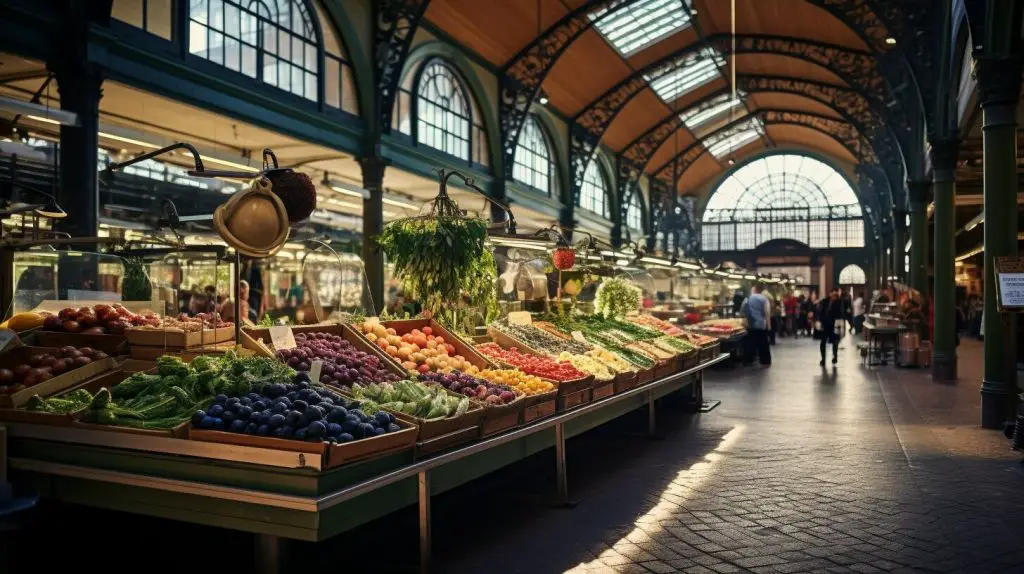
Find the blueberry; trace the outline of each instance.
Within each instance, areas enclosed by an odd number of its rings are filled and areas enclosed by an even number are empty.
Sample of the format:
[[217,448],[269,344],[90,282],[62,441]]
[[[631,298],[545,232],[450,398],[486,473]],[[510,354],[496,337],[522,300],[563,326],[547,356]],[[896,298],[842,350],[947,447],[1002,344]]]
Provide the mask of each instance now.
[[362,423],[358,426],[362,431],[363,436],[372,436],[374,433],[375,427],[368,423]]
[[287,397],[290,401],[294,401],[297,399],[298,393],[294,390],[288,393],[287,392],[286,399]]
[[228,399],[229,398],[225,395],[223,394],[219,394],[215,396],[214,402],[220,405],[223,405]]
[[274,428],[271,434],[275,437],[280,438],[284,438],[284,427],[276,427],[278,428]]
[[250,435],[254,435],[258,429],[258,425],[253,422],[248,423],[245,428],[245,433]]
[[269,420],[269,426],[273,428],[277,428],[285,424],[286,419],[284,415],[278,413],[271,416]]
[[305,401],[309,396],[311,392],[308,388],[303,388],[302,390],[298,391],[297,395],[299,399]]
[[289,425],[284,425],[275,430],[281,431],[282,435],[281,436],[285,438],[291,438],[295,433],[295,428]]
[[382,427],[377,427],[375,428],[374,429],[373,434],[377,436],[385,434],[386,430]]
[[396,421],[396,417],[391,413],[387,413],[390,423],[395,423]]
[[301,399],[293,401],[291,406],[295,410],[304,412],[309,405],[309,403],[304,400]]
[[326,418],[329,422],[335,422],[339,423],[346,420],[347,412],[343,407],[333,407],[327,415]]
[[253,413],[253,409],[249,406],[241,406],[237,414],[239,419],[245,420],[249,420]]
[[360,423],[356,421],[349,420],[345,420],[341,425],[343,432],[352,433],[356,432],[358,428]]
[[322,399],[321,395],[315,391],[311,391],[306,400],[311,404],[318,404]]
[[220,404],[214,404],[208,409],[207,414],[212,417],[220,417],[224,412],[224,407]]
[[214,428],[217,430],[224,430],[227,426],[227,425],[226,421],[222,418],[216,418],[218,419],[214,419]]
[[193,413],[191,420],[193,426],[198,426],[206,415],[205,411],[198,410]]
[[323,418],[323,411],[315,405],[310,405],[304,412],[304,416],[308,419],[312,421],[317,421]]
[[311,438],[319,438],[325,435],[326,429],[325,424],[318,420],[310,422],[307,432],[307,436]]
[[357,416],[360,422],[368,422],[368,417],[362,410],[356,409],[349,413]]
[[230,424],[235,421],[237,417],[236,413],[230,411],[226,411],[221,418],[226,422],[224,423]]
[[242,397],[240,400],[240,404],[244,406],[251,406],[253,402],[253,400],[248,397]]
[[240,402],[231,403],[226,405],[226,411],[237,414],[243,406]]
[[346,416],[346,421],[353,422],[351,423],[359,424],[361,421],[359,417],[355,412],[351,411],[350,410]]
[[208,429],[214,428],[217,419],[212,416],[207,415],[203,417],[199,424],[199,428]]
[[385,426],[391,422],[389,418],[387,412],[381,411],[376,413],[373,417],[377,423],[382,426]]
[[344,432],[337,436],[338,442],[344,443],[352,441],[354,438],[352,434]]
[[257,400],[253,402],[252,406],[253,410],[258,411],[262,411],[267,408],[267,404],[262,400]]
[[247,426],[247,422],[239,419],[235,419],[230,425],[229,429],[231,432],[240,433],[244,432]]
[[303,428],[299,428],[294,433],[294,438],[298,440],[306,440],[307,436],[307,429]]
[[342,428],[340,424],[336,423],[329,423],[327,426],[327,430],[326,432],[328,436],[337,436],[342,432]]
[[275,403],[271,409],[272,412],[278,414],[282,414],[288,411],[288,406],[283,403]]
[[288,412],[285,416],[287,424],[295,427],[300,419],[301,415],[298,411],[292,411]]
[[269,435],[270,431],[269,426],[265,424],[261,424],[256,430],[256,434],[260,436],[265,436]]
[[304,380],[306,381],[301,381],[296,383],[298,390],[309,389],[310,387],[310,381],[308,380]]
[[386,432],[390,433],[395,432],[397,432],[402,429],[397,424],[393,423],[389,423],[386,428]]
[[300,384],[304,382],[307,383],[311,380],[310,379],[308,372],[298,372],[292,379],[294,383]]
[[237,397],[229,397],[225,402],[226,406],[236,405],[240,403],[240,399]]
[[297,427],[302,428],[307,427],[311,421],[305,415],[301,415],[298,420],[297,423]]
[[250,393],[246,396],[250,401],[251,402],[259,401],[261,398],[259,394],[255,393]]
[[328,397],[322,397],[318,406],[329,408],[334,406],[334,400]]

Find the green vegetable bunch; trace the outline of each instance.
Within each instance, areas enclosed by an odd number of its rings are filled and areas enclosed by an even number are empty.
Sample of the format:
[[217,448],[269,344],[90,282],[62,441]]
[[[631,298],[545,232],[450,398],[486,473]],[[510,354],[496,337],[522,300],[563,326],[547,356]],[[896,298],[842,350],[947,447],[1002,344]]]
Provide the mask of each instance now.
[[642,301],[642,291],[626,279],[616,278],[607,278],[598,286],[595,296],[595,312],[609,318],[620,318],[631,312],[635,312],[640,308]]
[[369,400],[387,409],[423,419],[454,418],[466,413],[470,405],[469,397],[459,397],[447,392],[439,385],[427,385],[407,380],[394,383],[372,383],[366,386],[354,384],[351,391],[355,397],[364,400]]
[[481,219],[454,217],[420,217],[390,222],[376,240],[394,266],[395,274],[409,295],[418,299],[424,309],[436,314],[446,311],[453,312],[461,306],[490,309],[497,307],[495,288],[497,280],[496,267],[492,255],[485,245],[488,224]]

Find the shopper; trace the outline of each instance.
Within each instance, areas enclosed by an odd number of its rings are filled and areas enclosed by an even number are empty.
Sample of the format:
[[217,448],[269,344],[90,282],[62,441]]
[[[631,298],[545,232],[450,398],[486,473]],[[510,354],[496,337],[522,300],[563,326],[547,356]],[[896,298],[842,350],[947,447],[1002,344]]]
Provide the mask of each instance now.
[[783,322],[783,316],[782,318],[783,308],[781,298],[768,293],[769,297],[770,313],[770,321],[769,336],[771,345],[775,345],[779,333]]
[[854,333],[859,335],[863,326],[865,317],[865,303],[863,293],[858,293],[852,304],[853,320],[853,325]]
[[815,326],[821,340],[820,345],[821,366],[825,366],[826,352],[826,347],[829,342],[832,346],[832,363],[836,364],[838,360],[839,337],[837,331],[840,327],[843,315],[843,306],[841,298],[841,292],[840,288],[834,288],[827,297],[822,299],[817,308],[815,315]]
[[740,317],[741,306],[747,300],[744,293],[741,288],[736,290],[733,296],[733,316]]
[[745,362],[752,365],[756,353],[761,365],[771,366],[771,355],[768,340],[768,333],[771,326],[771,313],[770,304],[767,298],[761,294],[761,289],[759,285],[754,285],[751,290],[751,294],[741,305],[740,313],[746,320],[747,328]]
[[784,309],[784,331],[787,336],[796,336],[797,322],[797,317],[799,309],[799,302],[797,298],[793,293],[788,293],[783,301]]

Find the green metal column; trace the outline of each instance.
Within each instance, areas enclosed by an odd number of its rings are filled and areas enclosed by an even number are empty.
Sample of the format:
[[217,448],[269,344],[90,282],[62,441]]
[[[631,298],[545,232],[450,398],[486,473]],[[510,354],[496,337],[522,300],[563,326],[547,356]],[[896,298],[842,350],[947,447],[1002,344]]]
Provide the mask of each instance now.
[[387,163],[382,157],[370,156],[358,160],[362,169],[363,187],[370,193],[363,201],[362,254],[367,284],[364,293],[364,306],[368,313],[378,314],[385,308],[384,293],[384,255],[376,243],[376,238],[383,232],[383,179]]
[[906,282],[905,259],[907,236],[906,220],[907,216],[907,212],[902,210],[896,210],[894,213],[894,230],[893,253],[893,273],[899,282]]
[[942,138],[930,140],[933,174],[934,208],[934,294],[933,298],[934,312],[934,332],[932,372],[933,380],[952,381],[957,379],[955,285],[954,270],[955,246],[954,238],[955,226],[954,198],[955,190],[955,171],[959,141],[953,138]]
[[1020,93],[1022,64],[1020,59],[983,56],[978,59],[977,68],[983,113],[984,167],[984,262],[984,319],[983,332],[985,337],[984,376],[982,387],[982,427],[999,429],[1011,414],[1017,390],[1016,361],[1016,316],[1012,314],[1000,315],[997,310],[993,258],[1018,254],[1017,159],[1016,112]]
[[928,269],[929,247],[927,208],[931,186],[931,182],[923,180],[908,182],[911,213],[910,233],[911,237],[911,254],[910,285],[917,290],[927,299],[930,295]]

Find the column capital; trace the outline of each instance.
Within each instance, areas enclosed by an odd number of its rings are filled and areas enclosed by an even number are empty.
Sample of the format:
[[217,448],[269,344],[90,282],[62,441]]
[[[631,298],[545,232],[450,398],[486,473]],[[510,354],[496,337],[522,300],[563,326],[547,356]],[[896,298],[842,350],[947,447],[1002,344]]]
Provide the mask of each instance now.
[[980,103],[983,108],[994,105],[1011,105],[1016,109],[1021,89],[1022,59],[1019,55],[1003,55],[981,54],[975,53],[974,58],[976,62],[975,69],[975,75],[978,81]]
[[958,158],[960,142],[956,137],[933,137],[928,139],[930,147],[929,153],[930,153],[934,181],[953,181]]
[[368,189],[373,188],[380,189],[383,184],[384,173],[386,168],[390,162],[382,157],[376,156],[368,156],[366,157],[358,158],[356,162],[360,165],[362,173],[363,186]]

